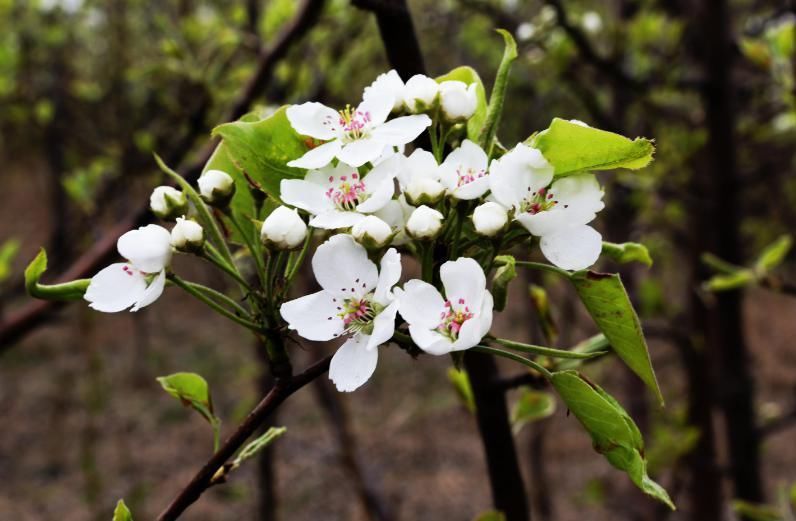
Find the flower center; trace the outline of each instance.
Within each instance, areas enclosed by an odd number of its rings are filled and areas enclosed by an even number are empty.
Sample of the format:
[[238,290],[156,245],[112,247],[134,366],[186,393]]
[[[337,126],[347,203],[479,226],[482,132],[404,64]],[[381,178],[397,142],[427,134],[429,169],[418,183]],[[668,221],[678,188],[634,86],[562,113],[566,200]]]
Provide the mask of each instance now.
[[354,211],[358,205],[366,200],[368,195],[365,191],[365,183],[361,179],[358,173],[354,172],[349,176],[340,176],[338,179],[331,175],[327,180],[332,186],[328,188],[325,194],[335,205],[339,209],[345,211]]
[[455,308],[449,300],[445,300],[445,309],[440,315],[441,323],[437,326],[436,331],[453,341],[457,339],[463,324],[475,315],[471,312],[464,299],[460,298]]
[[371,115],[369,111],[365,111],[353,110],[349,104],[345,109],[340,111],[339,125],[341,126],[345,134],[345,138],[349,141],[357,140],[365,136],[367,126],[371,120]]
[[[553,192],[546,188],[541,188],[537,191],[532,192],[530,186],[527,192],[531,192],[520,204],[520,212],[526,212],[532,215],[542,212],[550,210],[558,204],[558,200],[555,199]],[[566,208],[568,205],[564,205]]]
[[373,329],[373,321],[378,314],[383,310],[382,306],[372,300],[373,294],[372,292],[362,297],[354,297],[334,300],[337,305],[337,317],[343,320],[345,333],[352,334],[358,333],[371,334]]
[[457,168],[456,172],[458,176],[457,187],[461,187],[487,175],[485,170],[477,170],[471,167],[465,168],[461,165]]

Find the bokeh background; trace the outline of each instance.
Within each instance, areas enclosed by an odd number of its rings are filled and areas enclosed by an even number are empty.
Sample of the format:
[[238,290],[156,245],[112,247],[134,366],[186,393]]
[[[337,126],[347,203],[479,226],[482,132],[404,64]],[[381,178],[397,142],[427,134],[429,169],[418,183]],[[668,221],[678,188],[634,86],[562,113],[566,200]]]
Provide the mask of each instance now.
[[[203,162],[214,125],[247,112],[312,99],[334,106],[357,103],[364,87],[395,60],[406,59],[414,35],[394,30],[407,5],[397,0],[0,0],[0,419],[0,520],[108,520],[117,499],[124,497],[137,519],[153,519],[202,463],[211,450],[208,425],[161,390],[154,377],[178,371],[198,371],[210,382],[217,410],[230,430],[257,401],[264,383],[262,361],[252,340],[184,295],[170,290],[159,303],[136,314],[99,315],[80,303],[45,312],[24,295],[21,272],[42,245],[49,251],[51,280],[87,267],[84,254],[115,238],[138,217],[152,187],[163,182],[150,155],[155,151],[188,174]],[[657,160],[643,171],[602,174],[607,206],[595,223],[607,240],[644,242],[654,258],[654,266],[602,264],[598,267],[620,271],[644,323],[668,407],[660,410],[637,378],[615,360],[599,361],[586,369],[626,406],[645,434],[651,474],[671,492],[680,510],[668,512],[638,491],[591,448],[588,436],[560,404],[551,417],[517,426],[515,438],[535,520],[722,520],[741,518],[787,521],[796,475],[796,309],[793,260],[738,290],[712,295],[702,285],[714,273],[701,257],[708,252],[736,265],[749,267],[765,246],[796,225],[796,94],[793,2],[742,0],[410,0],[408,6],[428,73],[435,76],[463,64],[475,67],[489,88],[503,49],[497,26],[513,32],[521,50],[511,76],[500,139],[509,146],[548,126],[553,117],[575,118],[625,135],[655,138]],[[265,455],[207,494],[185,514],[185,520],[470,520],[490,507],[489,487],[475,421],[449,381],[447,357],[412,359],[398,349],[386,348],[373,381],[352,395],[338,395],[324,379],[300,392],[271,421],[289,430]],[[545,286],[558,330],[555,344],[566,348],[596,332],[573,294],[557,280],[530,274],[514,286],[497,331],[527,341],[544,342],[528,286]],[[221,289],[225,283],[196,260],[180,258],[176,270]],[[332,345],[308,344],[295,347],[296,365],[305,365],[331,351]],[[517,388],[507,395],[512,406],[529,391]],[[503,366],[506,377],[520,372],[516,366]],[[764,506],[744,509],[738,500]]]

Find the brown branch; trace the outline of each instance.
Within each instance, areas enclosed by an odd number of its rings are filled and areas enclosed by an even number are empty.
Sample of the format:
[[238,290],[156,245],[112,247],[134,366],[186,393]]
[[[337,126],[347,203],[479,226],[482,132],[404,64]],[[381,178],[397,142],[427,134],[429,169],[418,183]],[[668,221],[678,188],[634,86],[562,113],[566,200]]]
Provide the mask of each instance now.
[[[237,119],[246,112],[272,75],[276,65],[286,54],[290,47],[304,35],[317,21],[325,0],[305,0],[292,23],[283,30],[269,49],[261,52],[255,72],[228,111],[225,121],[231,121]],[[93,274],[116,255],[116,242],[119,236],[131,229],[144,224],[151,219],[147,205],[143,205],[125,217],[95,242],[91,248],[83,254],[57,278],[56,283],[87,277]],[[0,352],[4,351],[50,317],[64,303],[51,301],[35,301],[2,318],[0,322]],[[197,179],[216,146],[216,141],[212,141],[203,148],[197,161],[178,171],[190,182]],[[181,158],[174,158],[173,162],[178,163]]]
[[202,467],[162,513],[157,517],[157,521],[174,521],[207,490],[213,483],[213,477],[235,454],[247,440],[268,418],[270,414],[291,395],[327,371],[331,360],[331,356],[327,356],[309,367],[301,373],[294,376],[276,380],[273,388],[258,404],[231,435],[226,440],[216,453]]

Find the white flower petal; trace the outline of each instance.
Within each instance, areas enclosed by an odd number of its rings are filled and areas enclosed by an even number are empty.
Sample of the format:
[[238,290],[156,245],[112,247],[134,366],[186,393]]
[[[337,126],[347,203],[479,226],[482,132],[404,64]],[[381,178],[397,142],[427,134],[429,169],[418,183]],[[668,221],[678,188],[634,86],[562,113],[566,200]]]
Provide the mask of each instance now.
[[401,262],[401,256],[394,248],[390,248],[381,258],[379,275],[373,298],[378,304],[385,305],[393,299],[391,291],[400,278],[402,269]]
[[435,329],[440,323],[440,316],[445,310],[444,300],[435,287],[421,280],[413,279],[406,283],[399,297],[399,312],[405,321],[411,325],[424,329]]
[[351,211],[342,211],[334,209],[323,212],[317,215],[310,220],[309,225],[316,228],[325,229],[338,229],[351,227],[365,219],[365,215]]
[[425,352],[436,356],[451,353],[453,344],[450,339],[434,330],[422,326],[414,325],[410,325],[409,328],[411,338],[416,345]]
[[89,285],[84,295],[84,299],[90,303],[90,307],[98,311],[111,313],[122,311],[132,306],[143,297],[147,286],[144,274],[133,268],[131,264],[125,263],[115,263],[106,267],[92,277]]
[[[556,208],[566,207],[575,211],[580,220],[572,224],[586,224],[594,218],[595,214],[604,208],[602,200],[604,194],[594,174],[582,174],[565,177],[557,180],[552,184],[550,191],[557,202]],[[584,221],[581,219],[589,219]]]
[[378,126],[384,123],[395,105],[395,95],[384,90],[374,91],[361,102],[357,108],[357,112],[369,115],[367,125],[373,127]]
[[299,335],[307,340],[323,341],[330,340],[340,335],[344,328],[343,320],[339,316],[341,304],[335,296],[325,291],[320,291],[283,303],[280,308],[280,313],[282,317],[288,324],[289,329],[296,330]]
[[394,69],[384,73],[380,74],[372,84],[364,89],[363,100],[367,100],[372,97],[388,95],[393,97],[393,105],[392,110],[396,111],[402,108],[403,104],[403,93],[405,85],[403,81]]
[[355,390],[365,383],[372,375],[377,365],[378,357],[378,349],[367,350],[368,335],[357,334],[345,342],[337,351],[331,361],[329,369],[329,378],[340,392],[350,392]]
[[317,139],[326,140],[332,139],[338,135],[340,116],[337,111],[320,103],[314,102],[307,102],[300,105],[292,105],[287,109],[286,114],[291,125],[298,134],[309,136]]
[[393,119],[375,128],[372,132],[372,138],[391,146],[399,146],[407,144],[417,138],[427,127],[431,125],[431,120],[426,114],[416,115],[405,116]]
[[440,277],[447,298],[456,309],[461,304],[461,300],[473,311],[480,309],[485,292],[486,280],[484,273],[480,265],[473,258],[462,257],[454,261],[447,261],[440,268]]
[[490,166],[490,188],[495,199],[506,207],[517,207],[529,194],[549,185],[553,178],[554,169],[546,160],[539,150],[519,143],[516,147],[497,160],[493,160]]
[[361,166],[368,162],[374,161],[381,156],[385,148],[384,143],[378,140],[370,138],[363,138],[344,145],[341,150],[337,153],[337,157],[343,162],[355,167]]
[[462,200],[471,200],[479,198],[489,190],[489,177],[487,174],[486,176],[479,178],[456,188],[452,194],[455,198]]
[[384,310],[375,317],[373,321],[373,330],[367,344],[366,348],[370,350],[375,348],[391,339],[394,333],[395,327],[395,320],[398,309],[398,302],[396,301],[387,306]]
[[285,204],[302,209],[312,214],[319,214],[334,208],[334,205],[326,195],[323,187],[316,183],[298,179],[283,179],[280,184],[280,198]]
[[366,249],[355,241],[350,235],[339,234],[332,237],[317,248],[312,260],[313,271],[316,279],[322,288],[334,295],[347,298],[364,296],[376,287],[378,280],[378,273],[376,265],[368,258]]
[[540,242],[540,247],[544,255],[550,262],[563,269],[575,271],[588,268],[596,262],[601,252],[602,244],[602,239],[600,234],[590,226],[584,225],[566,229],[559,233],[543,236]]
[[356,211],[363,213],[372,213],[377,211],[384,207],[392,198],[395,192],[395,185],[392,179],[385,180],[375,185],[366,179],[365,183],[368,190],[373,190],[365,201],[357,206]]
[[117,248],[120,254],[138,269],[147,273],[157,273],[164,269],[170,262],[172,253],[170,232],[161,226],[151,224],[128,232],[121,236],[117,242]]
[[291,161],[286,164],[289,166],[298,168],[313,169],[321,168],[329,164],[332,160],[339,152],[342,146],[339,140],[335,140],[325,143],[307,151],[302,157]]
[[140,298],[131,309],[130,312],[135,312],[151,304],[161,296],[165,288],[166,276],[165,270],[162,270],[150,283]]

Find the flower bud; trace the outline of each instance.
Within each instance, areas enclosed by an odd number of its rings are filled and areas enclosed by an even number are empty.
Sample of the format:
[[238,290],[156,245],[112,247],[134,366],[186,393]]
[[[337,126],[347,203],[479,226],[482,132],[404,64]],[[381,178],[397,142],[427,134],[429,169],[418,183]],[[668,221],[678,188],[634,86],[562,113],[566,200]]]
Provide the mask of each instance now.
[[410,216],[406,225],[406,230],[413,238],[422,240],[435,238],[439,233],[442,227],[442,223],[443,215],[438,211],[424,205],[415,209]]
[[419,113],[424,112],[432,108],[439,92],[439,85],[434,79],[419,74],[411,77],[406,83],[404,93],[404,101],[408,110],[413,113]]
[[235,186],[233,178],[228,174],[220,170],[208,170],[201,175],[198,181],[201,196],[204,201],[209,204],[221,208],[226,207],[231,199],[235,192]]
[[368,249],[377,249],[387,245],[392,236],[392,229],[385,221],[373,215],[369,215],[357,223],[352,228],[352,235],[357,241]]
[[443,196],[445,188],[440,182],[433,178],[420,176],[422,177],[414,177],[404,191],[408,200],[412,205],[433,204],[437,203]]
[[204,241],[204,235],[203,228],[196,222],[179,216],[176,220],[176,224],[171,231],[171,243],[173,247],[179,251],[186,252],[197,252],[201,251]]
[[297,210],[288,208],[284,206],[280,206],[270,213],[263,223],[261,230],[261,240],[267,246],[282,250],[289,250],[298,248],[306,238],[307,230],[307,225],[299,215]]
[[477,102],[476,83],[472,83],[468,86],[460,81],[446,81],[441,83],[439,87],[440,93],[440,100],[442,111],[448,121],[458,122],[466,120],[474,114],[477,106]]
[[166,186],[158,186],[153,191],[150,197],[150,207],[153,213],[158,217],[165,220],[171,220],[188,212],[188,202],[184,193],[172,187]]
[[476,232],[487,237],[492,237],[502,230],[508,222],[507,210],[502,206],[495,202],[485,202],[474,210],[472,218]]

